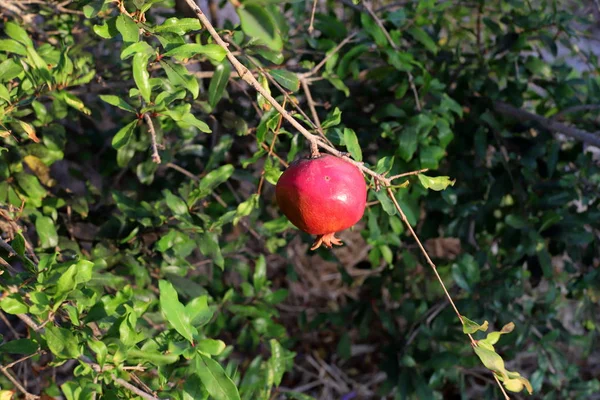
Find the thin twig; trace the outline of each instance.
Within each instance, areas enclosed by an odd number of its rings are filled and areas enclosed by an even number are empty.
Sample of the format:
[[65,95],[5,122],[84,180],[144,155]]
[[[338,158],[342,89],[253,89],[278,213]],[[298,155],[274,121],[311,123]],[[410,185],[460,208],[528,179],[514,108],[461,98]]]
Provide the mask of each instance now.
[[299,79],[306,79],[317,73],[333,55],[335,55],[341,48],[352,40],[356,36],[358,32],[354,32],[348,36],[337,45],[334,49],[327,53],[325,57],[314,67],[308,72],[303,74],[299,74]]
[[311,36],[314,30],[314,26],[313,26],[315,14],[317,3],[318,0],[314,0],[313,3],[311,12],[310,23],[308,28],[308,32]]
[[0,366],[0,372],[1,372],[12,382],[16,389],[24,395],[26,400],[30,400],[39,399],[40,397],[36,395],[34,395],[28,392],[20,382],[14,377],[12,375],[8,369],[7,367]]
[[[395,207],[399,213],[404,223],[417,243],[427,262],[433,270],[436,277],[444,291],[447,298],[459,319],[462,325],[464,325],[463,318],[449,293],[442,279],[437,270],[436,266],[431,259],[421,242],[398,203],[393,193],[392,189],[388,186],[386,189],[389,196],[393,202]],[[506,400],[510,400],[505,391],[502,385],[493,372],[492,373],[505,397]],[[467,334],[473,347],[477,347],[477,343],[474,339],[471,334]]]
[[141,390],[135,386],[120,378],[115,378],[115,383],[129,390],[133,393],[145,399],[150,400],[160,400],[156,397],[152,396],[152,395]]
[[506,392],[503,386],[495,374],[494,373],[492,374],[495,380],[500,388],[502,393],[503,393],[505,400],[510,400],[510,398]]
[[403,177],[407,176],[416,175],[426,172],[430,169],[426,168],[425,169],[415,170],[417,171],[412,171],[396,175],[393,176],[388,179],[393,180]]
[[366,167],[362,163],[346,157],[339,151],[332,146],[321,141],[317,135],[311,133],[285,110],[271,95],[268,91],[263,88],[257,80],[250,72],[230,51],[227,44],[216,31],[206,16],[193,0],[186,0],[186,2],[196,14],[197,17],[206,28],[217,44],[226,50],[226,56],[240,76],[240,78],[249,84],[265,98],[280,114],[310,142],[324,149],[337,157],[344,158],[349,162],[357,167],[366,174],[373,177],[381,182],[388,185],[390,180]]
[[321,123],[316,110],[314,101],[313,99],[306,79],[300,79],[300,81],[306,96],[307,103],[309,107],[318,131],[322,136],[326,136],[325,135],[322,129]]
[[[381,20],[372,9],[370,5],[365,1],[364,7],[380,28],[383,32],[391,47],[396,51],[400,50],[398,46],[394,41]],[[420,112],[422,109],[420,101],[418,92],[414,83],[414,78],[411,72],[407,71],[410,86],[414,96],[417,110]]]
[[586,131],[546,118],[503,102],[494,102],[494,110],[499,113],[516,119],[520,121],[533,121],[537,123],[543,128],[552,132],[558,132],[571,137],[588,144],[598,147],[600,147],[600,134]]
[[156,133],[151,117],[148,113],[144,113],[143,117],[148,127],[148,130],[150,134],[151,139],[152,153],[152,159],[154,163],[161,164],[161,158],[158,152],[158,149]]

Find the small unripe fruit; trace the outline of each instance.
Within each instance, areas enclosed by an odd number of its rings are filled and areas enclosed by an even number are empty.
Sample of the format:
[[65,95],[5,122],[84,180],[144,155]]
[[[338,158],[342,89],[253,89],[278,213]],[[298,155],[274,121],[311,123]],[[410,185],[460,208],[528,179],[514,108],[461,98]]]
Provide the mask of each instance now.
[[317,235],[317,239],[310,250],[316,249],[322,244],[329,248],[343,243],[333,235],[357,223],[363,216],[366,204],[367,188],[362,173],[356,166],[341,158],[326,154],[317,157],[301,159],[291,164],[281,176],[276,186],[276,196],[278,205],[286,217],[299,229],[310,234]]

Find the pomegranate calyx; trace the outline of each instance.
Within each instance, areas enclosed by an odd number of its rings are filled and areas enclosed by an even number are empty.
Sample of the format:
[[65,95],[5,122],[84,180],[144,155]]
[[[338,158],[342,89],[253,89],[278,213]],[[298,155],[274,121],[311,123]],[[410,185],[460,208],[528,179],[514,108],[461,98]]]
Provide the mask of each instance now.
[[332,248],[334,244],[340,246],[344,244],[341,240],[335,237],[335,233],[327,233],[329,234],[318,235],[310,250],[315,250],[321,246],[322,245],[323,245],[327,248]]

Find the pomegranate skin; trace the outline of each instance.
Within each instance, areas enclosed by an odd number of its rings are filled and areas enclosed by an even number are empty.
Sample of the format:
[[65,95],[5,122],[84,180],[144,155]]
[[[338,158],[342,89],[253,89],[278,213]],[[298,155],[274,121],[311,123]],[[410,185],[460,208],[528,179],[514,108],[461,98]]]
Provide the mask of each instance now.
[[300,159],[291,164],[281,176],[276,186],[276,197],[278,205],[286,217],[298,228],[310,234],[319,236],[314,248],[322,243],[329,247],[333,244],[341,244],[332,234],[351,227],[362,218],[366,206],[367,188],[362,173],[357,167],[342,159],[331,155],[323,154],[316,158]]

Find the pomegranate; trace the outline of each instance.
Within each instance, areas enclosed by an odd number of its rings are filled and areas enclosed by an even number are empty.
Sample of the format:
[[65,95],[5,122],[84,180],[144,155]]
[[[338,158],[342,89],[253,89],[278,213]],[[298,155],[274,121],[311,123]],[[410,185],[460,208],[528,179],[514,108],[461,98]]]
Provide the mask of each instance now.
[[335,237],[335,233],[348,228],[352,226],[362,218],[366,206],[367,188],[361,171],[354,165],[341,158],[326,154],[322,154],[316,157],[300,159],[292,163],[280,177],[276,186],[276,197],[278,205],[290,222],[303,231],[318,236],[310,250],[315,250],[322,244],[329,249],[334,245],[342,245],[341,241]]

